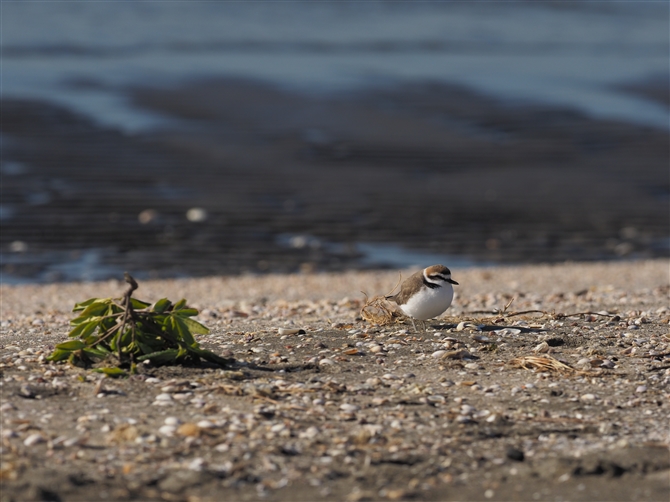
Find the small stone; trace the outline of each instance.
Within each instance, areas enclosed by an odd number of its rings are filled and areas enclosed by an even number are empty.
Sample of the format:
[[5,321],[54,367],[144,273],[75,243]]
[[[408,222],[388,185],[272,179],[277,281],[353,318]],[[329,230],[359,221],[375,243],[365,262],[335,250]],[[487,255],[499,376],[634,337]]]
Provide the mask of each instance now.
[[443,357],[447,352],[446,350],[437,350],[431,354],[431,357],[438,359]]
[[181,420],[179,418],[175,417],[166,417],[164,421],[165,425],[177,426],[177,425],[181,424]]
[[475,408],[469,405],[465,404],[464,403],[461,407],[461,414],[464,415],[471,415],[475,410]]
[[516,448],[512,447],[511,447],[506,450],[506,455],[509,459],[520,462],[524,462],[525,456],[524,452]]
[[588,393],[583,395],[579,398],[583,401],[587,402],[591,402],[596,400],[596,396],[594,394]]
[[196,424],[187,422],[183,424],[177,428],[176,433],[182,436],[187,436],[194,437],[200,435],[200,428]]
[[202,420],[196,423],[196,425],[201,429],[207,429],[214,428],[215,424],[209,420]]
[[357,411],[361,409],[360,408],[359,406],[347,403],[345,403],[340,406],[341,410],[345,412],[352,413]]
[[172,401],[172,397],[170,394],[166,393],[161,393],[155,397],[155,401],[159,402],[164,401],[162,402]]
[[322,366],[330,365],[334,365],[335,363],[334,361],[328,358],[324,358],[319,361],[319,365],[324,365]]
[[636,388],[635,393],[645,393],[647,390],[647,386],[643,385],[641,385]]

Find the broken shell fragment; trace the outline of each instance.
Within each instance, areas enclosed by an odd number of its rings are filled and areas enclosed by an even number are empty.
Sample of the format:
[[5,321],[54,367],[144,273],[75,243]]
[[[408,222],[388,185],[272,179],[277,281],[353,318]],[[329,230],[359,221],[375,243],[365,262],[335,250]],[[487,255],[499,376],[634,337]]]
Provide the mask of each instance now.
[[299,328],[278,328],[278,334],[281,335],[289,335],[302,334],[306,334],[306,330]]
[[489,343],[492,341],[486,336],[477,334],[472,336],[472,339],[478,342],[483,343]]

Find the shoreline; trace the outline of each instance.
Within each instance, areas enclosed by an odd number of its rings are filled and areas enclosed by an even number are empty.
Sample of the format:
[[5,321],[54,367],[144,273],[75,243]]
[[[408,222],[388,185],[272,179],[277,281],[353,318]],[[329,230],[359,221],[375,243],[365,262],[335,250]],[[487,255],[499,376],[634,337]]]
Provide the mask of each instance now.
[[[186,298],[197,308],[225,308],[245,302],[312,301],[326,300],[361,299],[363,291],[371,296],[388,294],[401,277],[405,278],[418,269],[388,271],[362,271],[226,276],[216,276],[201,278],[167,279],[139,281],[140,287],[136,294],[150,302],[166,296]],[[617,290],[635,292],[670,286],[670,259],[655,259],[626,262],[569,262],[556,264],[506,265],[478,268],[452,269],[452,273],[461,285],[455,289],[456,299],[450,310],[458,312],[458,298],[497,292],[510,295],[572,293],[591,290]],[[40,302],[40,309],[62,313],[68,312],[71,305],[85,297],[119,297],[125,289],[125,283],[121,280],[106,281],[41,284],[0,285],[4,315],[8,312],[24,315],[30,315],[30,303],[25,302],[25,297]],[[212,298],[212,291],[220,291],[220,296]]]

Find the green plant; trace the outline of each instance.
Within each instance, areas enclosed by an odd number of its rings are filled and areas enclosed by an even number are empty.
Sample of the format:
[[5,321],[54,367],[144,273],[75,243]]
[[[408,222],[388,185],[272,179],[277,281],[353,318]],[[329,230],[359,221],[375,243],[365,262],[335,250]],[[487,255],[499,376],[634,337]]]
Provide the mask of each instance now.
[[[189,361],[198,362],[202,359],[225,367],[232,362],[200,347],[193,334],[208,334],[210,329],[191,318],[199,314],[197,310],[187,306],[184,299],[174,303],[164,298],[152,304],[133,298],[132,294],[138,287],[137,283],[127,272],[124,277],[129,287],[121,299],[105,298],[93,298],[76,304],[72,311],[80,314],[70,322],[74,327],[68,335],[72,340],[57,345],[48,359],[52,361],[68,360],[73,365],[88,366],[96,362],[117,358],[117,366],[129,365],[134,372],[136,362],[148,360],[155,364],[160,365]],[[112,376],[122,375],[117,368],[101,368],[97,370]]]

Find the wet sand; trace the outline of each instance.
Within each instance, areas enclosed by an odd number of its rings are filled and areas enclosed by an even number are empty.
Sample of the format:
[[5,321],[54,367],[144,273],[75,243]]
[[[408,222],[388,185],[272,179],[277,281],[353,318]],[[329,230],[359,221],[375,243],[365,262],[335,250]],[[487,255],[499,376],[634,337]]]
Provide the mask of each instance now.
[[[116,277],[125,269],[141,278],[277,272],[330,271],[369,267],[356,246],[359,242],[388,243],[481,263],[534,263],[667,256],[670,194],[667,176],[668,131],[590,118],[575,111],[521,103],[506,103],[459,87],[426,83],[331,95],[299,94],[244,80],[211,80],[171,89],[134,88],[127,91],[137,107],[166,116],[168,128],[132,135],[100,127],[84,117],[43,102],[3,100],[2,268],[4,276],[45,281]],[[206,219],[188,221],[189,208],[205,208]],[[383,259],[371,265],[384,268]]]

